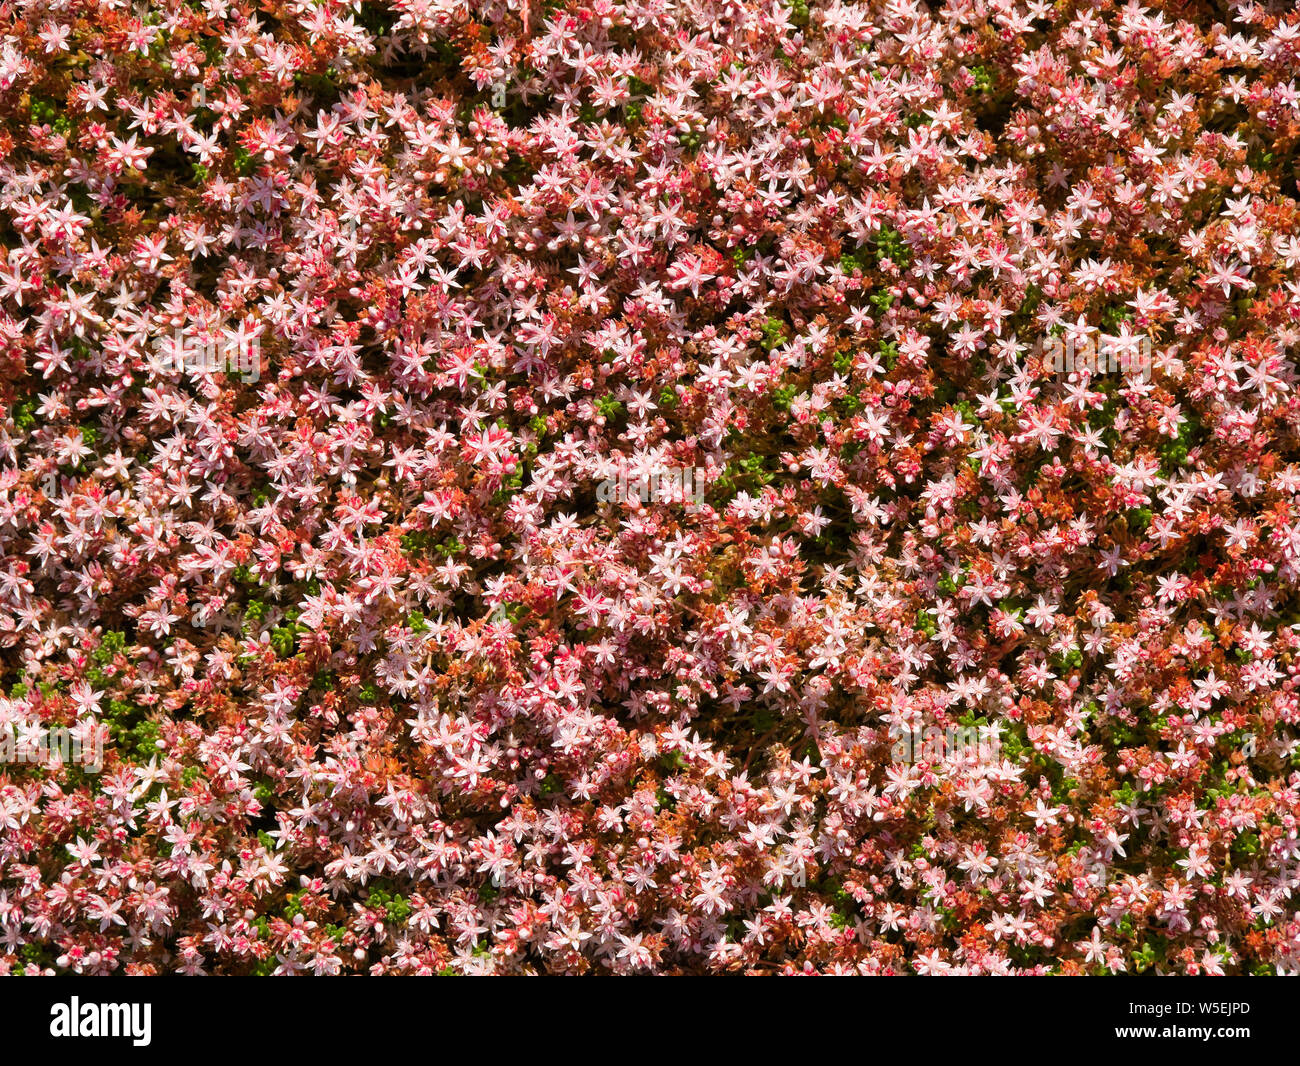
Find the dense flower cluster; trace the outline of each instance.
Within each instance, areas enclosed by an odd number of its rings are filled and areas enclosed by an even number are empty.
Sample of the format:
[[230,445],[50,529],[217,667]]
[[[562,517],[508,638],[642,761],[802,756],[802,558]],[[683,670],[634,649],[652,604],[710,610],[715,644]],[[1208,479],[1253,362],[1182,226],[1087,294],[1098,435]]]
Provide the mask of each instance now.
[[[1300,19],[1289,2],[614,0],[0,0],[0,741],[0,971],[12,973],[1300,973],[1300,399],[1294,354],[1300,339]],[[1044,345],[1097,346],[1103,340],[1127,359],[1053,365]]]

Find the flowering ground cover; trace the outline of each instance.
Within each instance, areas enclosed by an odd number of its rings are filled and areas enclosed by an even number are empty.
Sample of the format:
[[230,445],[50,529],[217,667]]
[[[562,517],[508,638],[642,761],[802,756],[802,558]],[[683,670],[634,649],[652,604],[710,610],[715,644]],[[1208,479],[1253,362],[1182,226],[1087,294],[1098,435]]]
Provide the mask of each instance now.
[[1300,17],[1290,3],[755,0],[391,0],[0,0],[0,972],[36,974],[641,973],[1300,973],[1300,396],[1300,192]]

